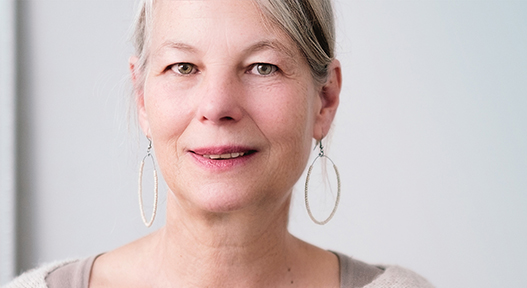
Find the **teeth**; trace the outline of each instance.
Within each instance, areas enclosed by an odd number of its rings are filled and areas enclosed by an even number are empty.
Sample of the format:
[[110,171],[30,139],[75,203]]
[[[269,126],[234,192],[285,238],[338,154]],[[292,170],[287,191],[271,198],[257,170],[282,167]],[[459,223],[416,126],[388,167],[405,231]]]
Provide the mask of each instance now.
[[229,153],[218,155],[202,155],[204,158],[208,158],[213,160],[220,159],[231,159],[243,156],[246,153],[242,152],[237,152],[233,153]]

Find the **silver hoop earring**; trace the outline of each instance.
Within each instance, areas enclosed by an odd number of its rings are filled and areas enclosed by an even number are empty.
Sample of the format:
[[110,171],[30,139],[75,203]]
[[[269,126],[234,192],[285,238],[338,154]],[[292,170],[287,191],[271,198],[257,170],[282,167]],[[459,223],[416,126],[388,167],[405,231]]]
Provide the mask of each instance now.
[[[335,214],[340,200],[341,188],[340,176],[337,168],[333,161],[329,157],[325,155],[323,150],[322,141],[320,140],[318,144],[320,151],[318,155],[314,160],[310,166],[306,177],[305,188],[305,204],[309,215],[312,221],[317,224],[323,225],[329,222]],[[330,214],[325,220],[321,221],[317,220],[313,215],[309,204],[308,195],[308,186],[313,166],[319,158],[325,158],[329,160],[333,166],[337,179],[337,184],[338,188],[337,195],[333,209]]]
[[[139,203],[142,220],[147,227],[151,226],[155,218],[157,210],[158,194],[158,180],[156,168],[154,159],[151,153],[152,143],[151,139],[147,138],[149,141],[149,145],[147,149],[147,153],[141,162],[139,172],[139,187],[138,191],[139,199]],[[142,193],[142,184],[143,170],[145,162],[147,158],[151,159],[153,166],[154,188],[154,199],[152,215],[150,221],[147,221],[145,215],[143,204]]]

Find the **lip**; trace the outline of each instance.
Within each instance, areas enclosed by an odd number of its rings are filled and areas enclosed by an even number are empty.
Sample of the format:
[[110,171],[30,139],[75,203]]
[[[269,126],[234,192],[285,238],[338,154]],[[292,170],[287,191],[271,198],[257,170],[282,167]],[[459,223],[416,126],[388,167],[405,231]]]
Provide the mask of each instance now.
[[[259,151],[253,147],[243,146],[214,146],[212,147],[204,147],[189,149],[188,152],[199,166],[208,170],[227,170],[244,165]],[[222,156],[224,157],[217,157]]]
[[218,155],[230,153],[244,153],[248,154],[256,152],[258,150],[252,147],[242,146],[216,146],[214,147],[206,147],[191,149],[187,150],[190,152],[200,156],[205,155]]

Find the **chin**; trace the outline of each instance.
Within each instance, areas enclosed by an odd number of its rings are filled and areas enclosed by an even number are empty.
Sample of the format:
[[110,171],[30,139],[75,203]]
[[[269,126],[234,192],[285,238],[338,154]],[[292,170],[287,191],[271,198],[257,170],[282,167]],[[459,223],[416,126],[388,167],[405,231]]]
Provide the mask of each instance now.
[[192,197],[194,204],[203,210],[212,213],[230,213],[246,209],[252,206],[255,206],[262,201],[261,193],[256,192],[258,191],[248,192],[252,190],[245,188],[237,187],[234,185],[226,185],[216,184],[211,187],[200,187],[201,189]]

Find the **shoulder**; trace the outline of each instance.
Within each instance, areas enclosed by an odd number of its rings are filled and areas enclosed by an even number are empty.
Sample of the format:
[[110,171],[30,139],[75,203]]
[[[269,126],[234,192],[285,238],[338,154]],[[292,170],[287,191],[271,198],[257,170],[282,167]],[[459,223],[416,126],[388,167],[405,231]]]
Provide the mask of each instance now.
[[396,266],[384,266],[384,271],[381,275],[368,285],[363,288],[382,288],[386,287],[395,288],[433,288],[435,287],[424,278],[418,274],[408,269],[402,267]]
[[1,288],[47,288],[46,278],[49,274],[57,269],[69,264],[79,260],[65,260],[63,261],[59,261],[43,265],[42,266],[28,271],[22,274],[16,278],[11,282]]
[[342,254],[333,252],[338,256],[340,264],[341,284],[342,288],[356,287],[367,288],[434,288],[425,278],[410,270],[397,266],[377,266],[365,263]]

